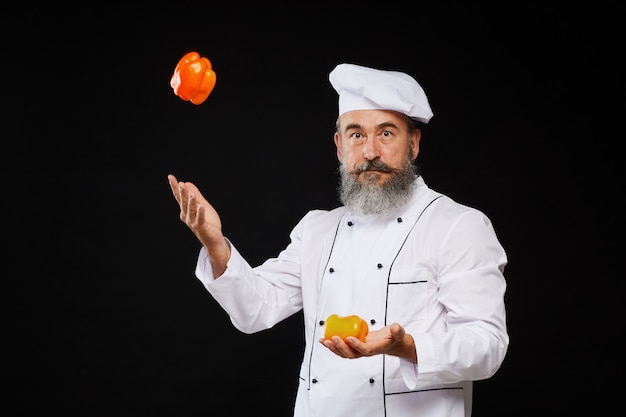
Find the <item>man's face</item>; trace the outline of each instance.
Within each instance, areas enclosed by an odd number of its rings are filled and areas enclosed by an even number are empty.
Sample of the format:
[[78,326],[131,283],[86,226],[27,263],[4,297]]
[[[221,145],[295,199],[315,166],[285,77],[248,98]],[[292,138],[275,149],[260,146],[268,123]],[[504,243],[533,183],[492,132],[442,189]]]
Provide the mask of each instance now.
[[393,111],[373,110],[356,110],[344,113],[340,116],[339,123],[341,131],[336,133],[334,138],[337,149],[338,158],[348,171],[362,184],[368,184],[381,185],[387,182],[397,170],[404,168],[408,155],[412,161],[418,155],[420,134],[418,129],[409,137],[406,119],[404,115]]
[[393,112],[369,110],[348,112],[339,119],[341,131],[335,134],[335,140],[340,166],[341,182],[339,190],[342,203],[356,215],[388,215],[404,205],[410,198],[416,173],[413,161],[417,155],[420,133],[417,129],[409,136],[406,120],[403,115]]

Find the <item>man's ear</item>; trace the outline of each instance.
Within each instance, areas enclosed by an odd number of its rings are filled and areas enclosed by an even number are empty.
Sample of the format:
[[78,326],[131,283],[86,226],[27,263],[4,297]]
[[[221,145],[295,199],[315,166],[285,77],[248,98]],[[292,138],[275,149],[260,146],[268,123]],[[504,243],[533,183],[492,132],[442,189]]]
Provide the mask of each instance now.
[[419,129],[414,129],[411,139],[412,147],[412,159],[414,160],[416,159],[418,154],[419,154],[419,147],[421,136],[421,130]]
[[341,154],[340,137],[339,133],[335,132],[334,135],[334,142],[336,146],[337,156],[338,160],[341,161]]

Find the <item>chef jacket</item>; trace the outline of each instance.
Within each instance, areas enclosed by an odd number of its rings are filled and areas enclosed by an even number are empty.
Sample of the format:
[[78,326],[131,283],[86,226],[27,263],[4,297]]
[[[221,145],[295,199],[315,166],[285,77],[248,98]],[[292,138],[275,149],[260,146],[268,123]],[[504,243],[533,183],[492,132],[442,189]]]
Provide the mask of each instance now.
[[[429,188],[421,177],[417,177],[411,200],[393,216],[354,216],[342,206],[332,210],[310,210],[290,232],[290,242],[278,255],[255,267],[246,262],[231,241],[231,256],[223,275],[215,280],[204,248],[200,251],[195,274],[229,316],[233,326],[246,334],[270,328],[282,320],[302,310],[305,329],[305,345],[294,412],[295,417],[376,416],[398,417],[402,416],[443,417],[471,416],[472,381],[489,378],[499,369],[508,348],[504,298],[506,286],[503,271],[508,259],[490,221],[482,211],[461,204]],[[398,322],[415,341],[418,365],[395,356],[385,355],[349,359],[338,357],[317,341],[323,337],[325,320],[331,314],[360,316],[366,320],[371,331]]]

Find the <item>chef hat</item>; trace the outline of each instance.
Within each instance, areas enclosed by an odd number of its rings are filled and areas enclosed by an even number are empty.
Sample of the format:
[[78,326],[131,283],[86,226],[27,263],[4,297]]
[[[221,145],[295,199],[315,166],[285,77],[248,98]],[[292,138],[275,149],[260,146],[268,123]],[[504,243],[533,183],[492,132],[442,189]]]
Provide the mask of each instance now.
[[433,115],[427,98],[423,90],[416,80],[407,74],[400,72],[374,69],[353,64],[338,64],[329,75],[330,83],[339,95],[339,115],[352,110],[366,110],[370,109],[385,110],[392,110],[400,112],[423,123],[427,123]]

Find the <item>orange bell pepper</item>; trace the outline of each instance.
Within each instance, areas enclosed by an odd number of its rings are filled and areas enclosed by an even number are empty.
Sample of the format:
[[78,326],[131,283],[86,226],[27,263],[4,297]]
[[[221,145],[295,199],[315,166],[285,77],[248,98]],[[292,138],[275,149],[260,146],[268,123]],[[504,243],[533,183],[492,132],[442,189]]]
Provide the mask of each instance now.
[[216,83],[216,74],[212,69],[212,65],[208,58],[202,57],[196,52],[188,52],[179,61],[170,80],[170,84],[173,89],[175,94],[185,101],[190,101],[194,104],[198,105],[203,103],[212,91]]
[[345,341],[348,336],[353,336],[364,342],[369,330],[367,322],[358,316],[357,315],[341,316],[333,314],[326,319],[325,326],[324,339],[330,339],[334,336],[338,336]]

